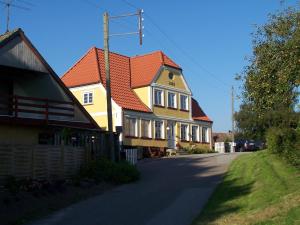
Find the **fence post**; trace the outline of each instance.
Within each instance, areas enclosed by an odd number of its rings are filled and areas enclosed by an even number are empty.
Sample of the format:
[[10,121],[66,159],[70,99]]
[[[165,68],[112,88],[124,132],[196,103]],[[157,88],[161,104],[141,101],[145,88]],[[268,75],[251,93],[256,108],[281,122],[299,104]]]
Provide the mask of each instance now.
[[49,115],[49,104],[48,99],[46,99],[45,108],[46,112],[45,110],[45,114],[46,118],[45,118],[47,123],[48,123]]
[[35,179],[35,146],[34,146],[30,149],[32,149],[31,152],[31,173],[32,179]]
[[16,177],[17,173],[16,175],[15,164],[15,160],[16,162],[15,157],[15,151],[16,153],[15,147],[16,149],[15,144],[11,144],[11,152],[12,156],[11,169],[11,175]]
[[65,149],[64,141],[62,141],[61,148],[61,153],[60,168],[60,178],[63,179],[64,179],[64,147]]
[[15,118],[19,117],[18,116],[18,96],[14,96],[14,106]]

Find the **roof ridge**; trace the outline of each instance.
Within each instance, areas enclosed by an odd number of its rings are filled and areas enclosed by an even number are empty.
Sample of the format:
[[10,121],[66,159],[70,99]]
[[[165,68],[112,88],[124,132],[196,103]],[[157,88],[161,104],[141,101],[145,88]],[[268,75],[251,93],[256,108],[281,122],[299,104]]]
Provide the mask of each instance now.
[[164,56],[162,51],[159,51],[161,59],[162,65],[166,64],[165,63],[164,60]]
[[101,76],[101,72],[99,60],[101,60],[99,58],[98,51],[96,47],[94,47],[96,59],[96,61],[98,72],[99,80],[103,85],[103,81]]
[[[118,55],[123,57],[130,58],[130,57],[116,52],[110,51],[109,50],[109,54],[113,54]],[[96,49],[104,52],[104,49],[95,47]]]
[[140,55],[132,56],[129,58],[136,58],[143,57],[154,54],[162,52],[161,50],[155,50],[157,51],[152,51],[152,52]]

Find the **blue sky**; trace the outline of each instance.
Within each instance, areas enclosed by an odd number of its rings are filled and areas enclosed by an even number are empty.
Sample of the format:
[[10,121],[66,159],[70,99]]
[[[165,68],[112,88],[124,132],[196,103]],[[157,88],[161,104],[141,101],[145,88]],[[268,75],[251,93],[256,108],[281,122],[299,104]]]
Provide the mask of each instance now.
[[[214,121],[214,131],[228,131],[231,127],[231,114],[230,91],[232,84],[238,90],[240,83],[234,81],[235,74],[240,73],[247,64],[245,57],[251,56],[252,46],[252,40],[251,33],[255,31],[255,24],[260,25],[267,22],[269,14],[297,4],[295,0],[287,0],[282,3],[278,0],[184,0],[125,0],[133,5],[146,11],[144,17],[145,35],[143,47],[139,45],[137,36],[117,37],[112,38],[110,42],[110,50],[131,56],[159,50],[163,51],[183,68],[183,72],[192,90],[193,94],[204,110]],[[103,27],[102,16],[104,11],[108,11],[112,15],[135,12],[135,8],[128,4],[123,0],[74,0],[70,1],[52,0],[13,0],[16,5],[30,7],[29,11],[13,8],[11,16],[11,29],[21,27],[37,48],[56,72],[60,76],[93,46],[103,48]],[[136,18],[130,18],[111,22],[110,30],[115,33],[132,31],[136,30]],[[4,6],[0,5],[0,32],[4,33],[5,29],[6,12]],[[23,1],[31,3],[35,5],[24,4]],[[237,99],[235,110],[239,108]]]

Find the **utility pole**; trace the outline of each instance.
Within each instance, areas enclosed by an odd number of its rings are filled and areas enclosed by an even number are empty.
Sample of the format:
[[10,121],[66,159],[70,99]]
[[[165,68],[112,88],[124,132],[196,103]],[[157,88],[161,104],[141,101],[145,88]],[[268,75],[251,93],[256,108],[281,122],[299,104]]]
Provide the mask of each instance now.
[[232,151],[235,152],[235,134],[234,119],[234,87],[232,86],[231,94],[232,112]]
[[[129,14],[114,16],[110,16],[106,11],[103,16],[104,30],[104,55],[105,61],[106,83],[106,87],[107,109],[108,126],[109,138],[109,144],[108,148],[110,149],[110,156],[112,161],[116,161],[115,145],[114,141],[113,126],[112,112],[111,93],[111,88],[110,69],[109,48],[109,37],[114,36],[120,36],[125,35],[138,34],[139,36],[140,41],[140,45],[142,45],[142,36],[143,38],[142,29],[143,29],[142,22],[142,15],[143,11],[142,10],[138,10],[138,12]],[[109,32],[109,20],[112,19],[116,19],[124,17],[128,17],[129,16],[138,16],[138,31],[136,32],[121,33],[111,34]]]
[[9,32],[9,27],[10,13],[10,4],[8,1],[7,6],[7,21],[6,28],[6,32]]
[[111,98],[111,94],[110,75],[110,69],[109,50],[109,17],[107,12],[105,12],[103,16],[104,26],[104,53],[105,61],[106,81],[106,85],[107,105],[107,117],[108,121],[109,141],[109,147],[111,155],[110,156],[112,161],[115,161],[115,153],[114,148],[115,150],[113,131],[112,109]]

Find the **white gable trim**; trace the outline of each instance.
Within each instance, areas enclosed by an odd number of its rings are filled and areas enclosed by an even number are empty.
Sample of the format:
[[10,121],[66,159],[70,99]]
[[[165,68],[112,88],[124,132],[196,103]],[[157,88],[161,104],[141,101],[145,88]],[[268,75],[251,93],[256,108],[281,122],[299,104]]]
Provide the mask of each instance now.
[[[167,89],[189,94],[192,95],[191,89],[189,87],[187,83],[181,70],[172,68],[173,67],[165,66],[161,66],[151,83],[151,86],[161,86]],[[178,71],[181,75],[183,79],[184,87],[185,85],[186,90],[179,89],[177,88],[173,88],[169,86],[157,84],[156,82],[164,69],[168,69],[169,70],[178,73]]]
[[[105,95],[106,97],[106,90],[103,85],[102,83],[97,83],[99,84],[94,84],[81,86],[69,88],[72,91],[88,91],[92,89],[96,89],[99,88]],[[118,110],[118,111],[122,109],[113,99],[114,98],[111,98],[112,102],[112,107],[113,107]]]
[[90,89],[100,88],[100,83],[96,84],[87,85],[75,87],[68,88],[72,91],[86,91]]
[[154,83],[150,85],[153,87],[155,87],[164,89],[169,91],[173,91],[179,93],[185,94],[187,95],[191,95],[191,92],[180,89],[165,85]]
[[188,91],[189,92],[192,94],[192,92],[187,83],[183,74],[182,70],[175,69],[171,67],[167,66],[164,66],[164,68],[172,71],[172,70],[176,72],[178,72],[179,71],[183,79],[183,80],[185,87]]

